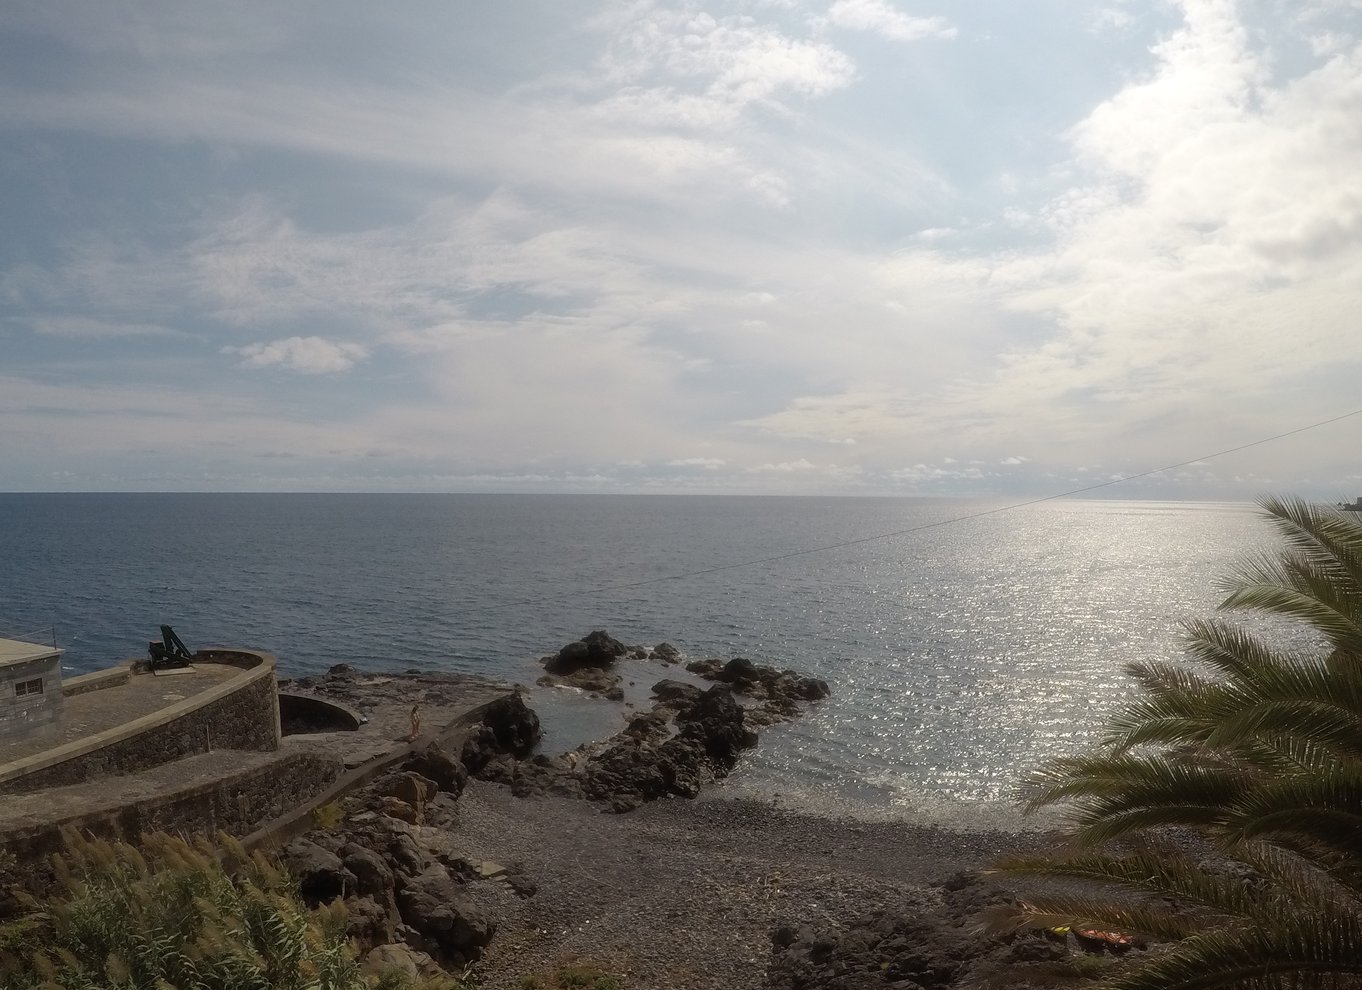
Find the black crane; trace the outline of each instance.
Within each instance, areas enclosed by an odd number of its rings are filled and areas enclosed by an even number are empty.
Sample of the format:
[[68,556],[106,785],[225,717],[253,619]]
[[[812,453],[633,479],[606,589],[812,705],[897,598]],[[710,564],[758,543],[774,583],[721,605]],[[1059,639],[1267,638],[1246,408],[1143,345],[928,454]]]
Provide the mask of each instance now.
[[148,652],[151,667],[181,667],[189,665],[193,661],[193,656],[183,642],[169,625],[161,625],[162,640],[150,642]]

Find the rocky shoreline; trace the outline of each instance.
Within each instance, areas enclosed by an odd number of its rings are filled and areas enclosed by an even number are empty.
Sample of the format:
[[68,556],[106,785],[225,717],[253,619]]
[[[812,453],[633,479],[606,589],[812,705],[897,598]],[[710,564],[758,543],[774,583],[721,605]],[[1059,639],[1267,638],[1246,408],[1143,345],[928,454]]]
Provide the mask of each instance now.
[[[622,978],[624,987],[927,990],[981,983],[1012,990],[1069,984],[1095,970],[1080,948],[1054,935],[986,936],[975,931],[981,910],[1008,902],[1009,894],[964,872],[1037,844],[1038,836],[819,819],[763,804],[702,797],[705,785],[726,775],[763,726],[794,717],[829,691],[822,681],[740,660],[697,660],[685,665],[690,680],[663,677],[653,686],[653,704],[609,739],[555,757],[533,752],[541,734],[537,716],[515,692],[488,706],[454,752],[433,743],[316,817],[314,829],[284,846],[281,857],[311,903],[345,900],[350,934],[374,971],[396,966],[420,977],[471,970],[483,986],[533,986],[556,966],[583,958]],[[647,659],[675,669],[682,659],[672,647],[632,648],[595,631],[543,660],[549,682],[612,697],[619,686],[618,658]],[[352,696],[362,697],[364,676],[347,669],[332,673]]]

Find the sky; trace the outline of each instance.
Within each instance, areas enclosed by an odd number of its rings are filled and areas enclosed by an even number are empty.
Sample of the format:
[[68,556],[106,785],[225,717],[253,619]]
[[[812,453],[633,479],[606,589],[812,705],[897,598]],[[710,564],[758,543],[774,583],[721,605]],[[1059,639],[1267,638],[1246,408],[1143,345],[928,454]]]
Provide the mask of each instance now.
[[1188,466],[1104,490],[1115,497],[1241,498],[1267,491],[1350,498],[1362,493],[1362,415],[1217,459],[1196,458],[1362,409],[1362,3],[1357,0],[1031,0],[440,1],[432,2],[105,0],[8,0],[0,9],[0,490],[650,492],[1033,496],[1056,493],[1187,460]]

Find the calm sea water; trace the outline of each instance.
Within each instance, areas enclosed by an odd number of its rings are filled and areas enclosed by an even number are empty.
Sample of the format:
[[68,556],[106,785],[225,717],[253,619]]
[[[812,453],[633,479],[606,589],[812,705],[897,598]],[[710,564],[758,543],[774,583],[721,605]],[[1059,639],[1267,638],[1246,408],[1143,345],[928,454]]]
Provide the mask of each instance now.
[[[71,673],[94,669],[144,651],[163,621],[172,624],[191,649],[220,643],[275,651],[286,675],[314,674],[339,661],[374,669],[441,668],[532,683],[540,657],[595,627],[629,642],[671,641],[692,656],[742,656],[822,675],[835,695],[802,721],[774,729],[723,790],[827,812],[987,822],[1009,817],[1018,776],[1044,758],[1084,747],[1129,688],[1120,666],[1133,658],[1176,655],[1180,619],[1209,613],[1218,599],[1214,579],[1272,535],[1251,506],[1232,504],[1065,501],[1048,503],[826,552],[615,591],[585,592],[936,523],[994,505],[967,500],[617,496],[0,494],[0,634],[45,641],[54,633]],[[620,715],[604,703],[540,693],[554,748],[613,730]]]

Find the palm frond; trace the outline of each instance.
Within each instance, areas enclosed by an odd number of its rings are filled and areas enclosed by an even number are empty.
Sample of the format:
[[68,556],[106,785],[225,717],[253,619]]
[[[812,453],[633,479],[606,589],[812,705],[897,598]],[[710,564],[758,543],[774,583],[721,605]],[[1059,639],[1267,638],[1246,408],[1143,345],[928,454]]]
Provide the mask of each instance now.
[[[1105,990],[1279,990],[1286,986],[1325,986],[1318,979],[1327,975],[1362,975],[1362,955],[1357,954],[1357,946],[1362,943],[1362,924],[1354,914],[1323,914],[1306,919],[1296,919],[1272,925],[1225,929],[1194,936],[1139,968],[1123,973],[1103,985]],[[1299,978],[1314,978],[1308,984]]]
[[[1183,939],[1178,945],[1113,976],[1106,985],[1117,990],[1206,990],[1235,987],[1249,990],[1362,984],[1362,748],[1362,514],[1347,514],[1294,499],[1265,498],[1261,504],[1284,541],[1283,549],[1249,559],[1225,579],[1223,609],[1292,620],[1313,633],[1323,649],[1282,649],[1220,617],[1185,623],[1183,664],[1154,660],[1127,665],[1139,694],[1109,719],[1101,751],[1055,760],[1030,776],[1028,808],[1062,805],[1066,837],[1082,851],[1005,860],[1000,871],[1079,883],[1081,890],[1036,896],[1004,913],[1000,924],[1019,925],[1069,922]],[[1109,853],[1115,839],[1124,845],[1166,832],[1167,825],[1201,838],[1207,860],[1196,861],[1176,851]],[[1164,911],[1151,897],[1165,897],[1192,910]]]

